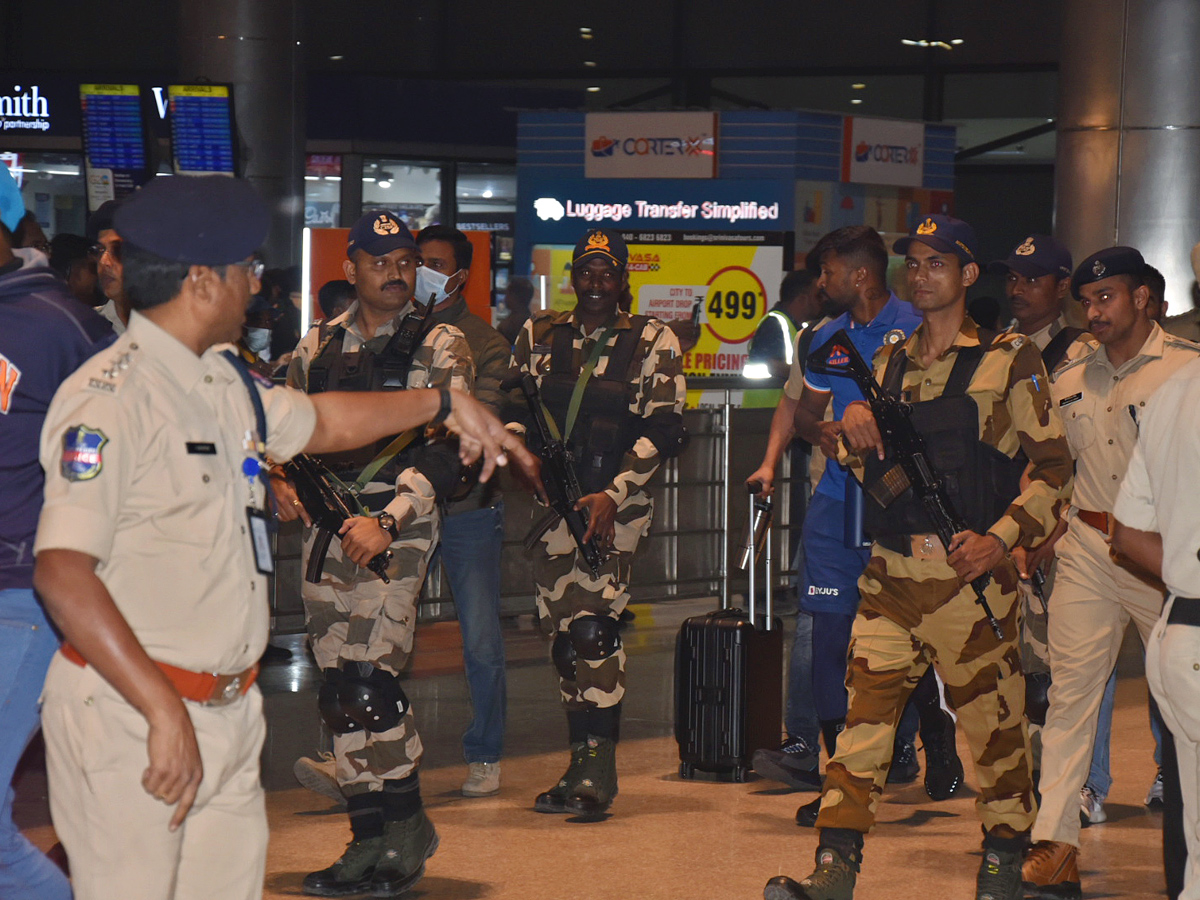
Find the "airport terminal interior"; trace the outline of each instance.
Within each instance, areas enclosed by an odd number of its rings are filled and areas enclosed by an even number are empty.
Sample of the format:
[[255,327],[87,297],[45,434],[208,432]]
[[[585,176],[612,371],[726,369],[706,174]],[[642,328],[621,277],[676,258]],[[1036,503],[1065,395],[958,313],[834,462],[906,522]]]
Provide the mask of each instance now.
[[[599,900],[760,897],[769,878],[810,872],[818,834],[796,823],[797,808],[819,796],[751,772],[680,772],[677,639],[685,620],[724,607],[747,607],[749,583],[737,560],[747,539],[747,477],[759,466],[785,382],[779,370],[753,372],[751,348],[788,275],[826,232],[867,225],[892,244],[949,215],[973,225],[981,276],[967,294],[968,307],[1000,330],[1015,319],[1002,261],[1051,235],[1076,263],[1114,244],[1135,247],[1165,278],[1163,328],[1194,341],[1200,336],[1200,5],[1194,0],[862,0],[843,4],[806,0],[620,0],[602,5],[556,0],[338,0],[114,0],[106,4],[0,2],[0,154],[43,238],[88,234],[96,210],[166,176],[215,173],[246,178],[270,205],[271,229],[262,251],[278,314],[302,333],[322,316],[318,290],[342,277],[349,231],[368,212],[386,210],[413,233],[439,224],[465,232],[475,253],[463,295],[471,312],[500,327],[519,285],[532,291],[532,312],[571,310],[576,243],[594,227],[623,235],[633,311],[696,331],[683,356],[689,448],[654,475],[655,520],[633,563],[621,638],[628,660],[617,760],[619,793],[602,816],[539,815],[533,800],[561,774],[569,742],[550,641],[538,628],[529,531],[539,517],[528,491],[506,474],[499,610],[508,677],[499,793],[465,797],[462,737],[473,713],[447,553],[433,565],[418,600],[414,648],[401,679],[423,741],[420,790],[441,842],[409,896],[437,900]],[[304,876],[331,863],[351,839],[345,805],[298,784],[294,764],[330,753],[333,737],[316,710],[323,676],[306,636],[300,529],[284,523],[277,539],[271,593],[271,646],[258,679],[268,726],[261,764],[270,829],[264,898],[302,897]],[[1079,836],[1083,897],[1143,900],[1165,896],[1162,805],[1147,798],[1158,776],[1141,640],[1129,626],[1117,661],[1108,798]],[[922,777],[886,787],[853,896],[865,900],[968,898],[981,858],[980,787],[961,727],[956,735],[966,783],[948,799],[934,802],[921,784],[927,761],[917,741]],[[771,540],[774,611],[784,635],[779,681],[785,688],[801,586],[793,562],[803,506],[825,461],[784,453]],[[50,815],[43,741],[35,737],[15,773],[15,822],[36,847],[62,858]],[[886,283],[904,297],[904,253],[889,252]],[[263,354],[277,382],[292,344]],[[1068,297],[1062,321],[1085,326],[1086,312]]]

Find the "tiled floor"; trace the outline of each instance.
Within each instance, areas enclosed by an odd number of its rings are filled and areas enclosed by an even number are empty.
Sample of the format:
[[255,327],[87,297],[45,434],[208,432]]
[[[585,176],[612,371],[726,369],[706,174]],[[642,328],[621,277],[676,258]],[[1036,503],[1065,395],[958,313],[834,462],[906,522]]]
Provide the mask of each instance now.
[[[744,784],[680,780],[672,724],[672,656],[675,631],[684,616],[712,607],[710,603],[678,601],[637,607],[637,622],[625,633],[629,657],[629,689],[618,761],[622,789],[607,820],[591,823],[533,813],[532,797],[555,781],[565,765],[565,727],[544,643],[530,630],[509,630],[509,723],[501,793],[493,798],[466,800],[457,791],[465,773],[458,741],[470,713],[464,678],[458,672],[417,677],[406,683],[427,746],[421,778],[426,805],[441,834],[441,846],[412,896],[441,900],[656,900],[660,898],[758,898],[766,879],[781,872],[801,876],[810,870],[816,834],[793,823],[796,806],[814,797],[756,779]],[[270,728],[263,764],[272,834],[265,897],[296,897],[304,873],[331,863],[350,836],[345,816],[321,797],[293,786],[291,766],[298,753],[312,753],[319,745],[313,672],[297,643],[292,665],[271,667],[263,678]],[[861,900],[920,896],[926,900],[972,897],[980,837],[972,787],[940,805],[929,801],[919,783],[886,792],[876,832],[868,840],[857,896]],[[1114,785],[1107,808],[1109,822],[1084,830],[1082,865],[1086,897],[1152,898],[1162,896],[1160,817],[1141,805],[1154,773],[1143,680],[1135,675],[1120,679],[1113,743]],[[34,839],[45,847],[54,841],[41,797],[44,786],[35,770],[20,785],[20,815]],[[427,629],[425,647],[418,646],[416,666],[437,658],[438,629]]]

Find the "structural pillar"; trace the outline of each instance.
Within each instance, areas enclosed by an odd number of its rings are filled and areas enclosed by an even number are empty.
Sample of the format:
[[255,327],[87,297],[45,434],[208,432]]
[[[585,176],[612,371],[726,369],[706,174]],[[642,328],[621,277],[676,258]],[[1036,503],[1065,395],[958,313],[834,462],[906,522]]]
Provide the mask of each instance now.
[[272,227],[264,247],[269,267],[285,267],[299,263],[304,206],[305,126],[304,69],[299,0],[180,0],[180,78],[185,81],[232,82],[242,171],[272,209]]
[[1055,231],[1078,261],[1098,249],[1117,244],[1134,246],[1165,275],[1170,314],[1183,313],[1194,306],[1190,251],[1200,238],[1200,3],[1189,0],[1064,0],[1056,174]]

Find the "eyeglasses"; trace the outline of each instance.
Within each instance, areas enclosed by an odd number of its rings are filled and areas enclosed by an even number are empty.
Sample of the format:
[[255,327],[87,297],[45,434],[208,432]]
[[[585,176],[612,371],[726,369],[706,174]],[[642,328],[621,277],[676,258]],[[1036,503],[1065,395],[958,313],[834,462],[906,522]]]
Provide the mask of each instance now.
[[91,246],[88,251],[88,255],[97,262],[100,262],[106,253],[110,254],[115,262],[121,262],[121,241],[115,240],[109,244],[97,243]]
[[241,262],[233,264],[245,268],[249,276],[260,281],[265,271],[265,263],[262,259],[254,258]]

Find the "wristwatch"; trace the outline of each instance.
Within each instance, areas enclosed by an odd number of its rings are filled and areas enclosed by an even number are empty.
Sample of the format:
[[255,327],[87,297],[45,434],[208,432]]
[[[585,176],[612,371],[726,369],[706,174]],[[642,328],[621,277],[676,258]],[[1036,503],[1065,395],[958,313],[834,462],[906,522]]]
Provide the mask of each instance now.
[[382,529],[389,533],[393,541],[398,540],[399,534],[398,527],[395,517],[386,512],[382,512],[376,519]]

